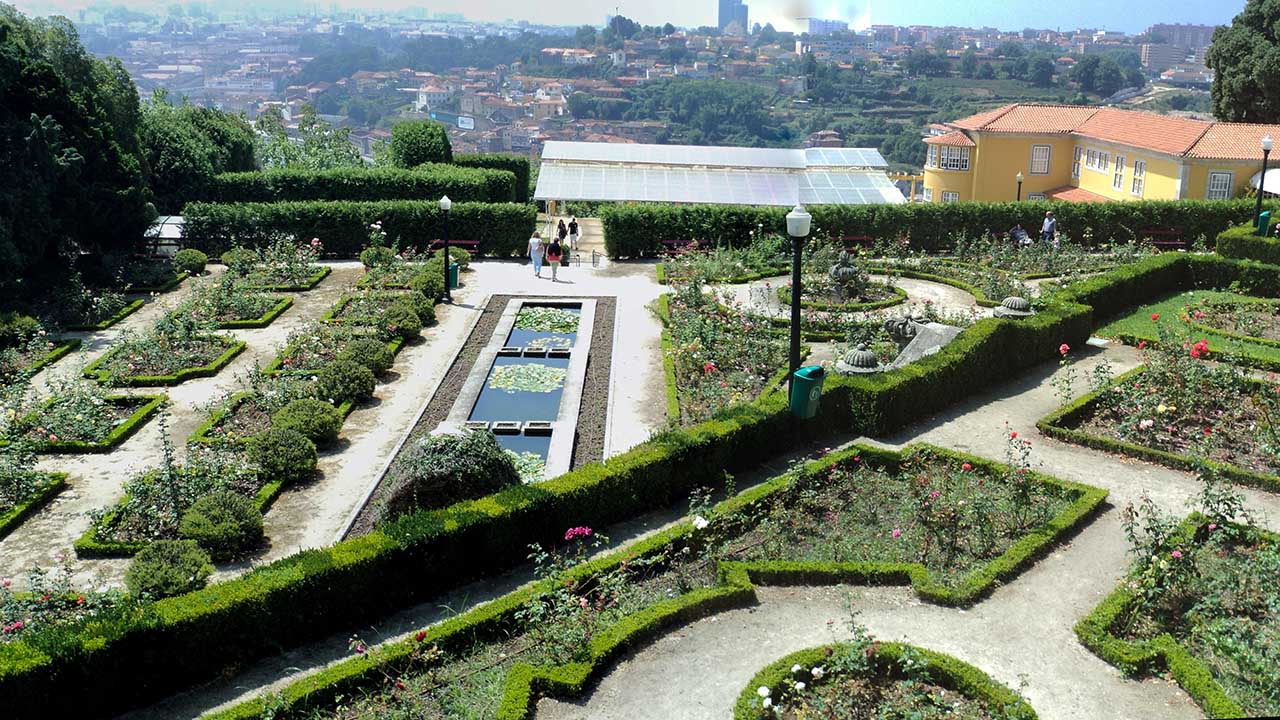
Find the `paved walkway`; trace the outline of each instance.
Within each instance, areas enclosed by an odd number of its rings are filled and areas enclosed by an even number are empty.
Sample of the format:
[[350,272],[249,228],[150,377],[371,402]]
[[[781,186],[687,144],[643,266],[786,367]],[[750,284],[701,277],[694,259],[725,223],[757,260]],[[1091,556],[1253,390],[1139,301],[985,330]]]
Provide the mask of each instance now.
[[[890,278],[886,276],[872,275],[872,279],[877,282],[891,283],[907,293],[907,302],[898,305],[857,315],[902,315],[909,307],[931,304],[941,313],[969,315],[975,318],[991,316],[990,309],[978,306],[972,294],[948,285],[909,278]],[[789,317],[790,308],[778,299],[777,288],[788,285],[791,277],[783,275],[735,285],[716,286],[719,291],[731,293],[736,302],[752,313],[769,317]],[[812,311],[805,310],[806,315]]]

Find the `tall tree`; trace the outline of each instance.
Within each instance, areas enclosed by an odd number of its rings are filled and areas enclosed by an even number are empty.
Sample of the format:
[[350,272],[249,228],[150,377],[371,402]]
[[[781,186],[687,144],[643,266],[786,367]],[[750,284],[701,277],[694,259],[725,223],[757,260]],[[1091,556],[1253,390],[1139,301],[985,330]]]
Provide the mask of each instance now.
[[1048,87],[1053,84],[1054,70],[1054,64],[1052,60],[1044,56],[1039,56],[1032,61],[1029,69],[1027,79],[1035,85],[1042,87]]
[[1280,122],[1280,3],[1275,0],[1248,0],[1243,11],[1234,18],[1231,25],[1215,31],[1212,44],[1206,55],[1206,65],[1216,73],[1211,91],[1214,115],[1220,120],[1237,122],[1270,123]]
[[971,46],[963,53],[960,64],[960,72],[962,77],[971,78],[975,76],[978,64],[976,52]]

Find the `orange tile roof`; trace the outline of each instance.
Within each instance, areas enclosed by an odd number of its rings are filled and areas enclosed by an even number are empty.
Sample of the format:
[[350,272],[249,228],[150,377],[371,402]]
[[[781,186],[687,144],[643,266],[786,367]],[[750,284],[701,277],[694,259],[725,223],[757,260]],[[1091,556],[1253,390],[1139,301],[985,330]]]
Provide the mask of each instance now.
[[1213,124],[1208,122],[1152,113],[1111,108],[1101,108],[1075,129],[1075,133],[1084,137],[1149,149],[1173,155],[1182,155],[1188,152]]
[[949,123],[952,127],[963,129],[981,129],[990,122],[1000,117],[1015,107],[1017,105],[1012,104],[981,113]]
[[[1270,125],[1235,123],[1214,123],[1186,155],[1190,157],[1250,160],[1261,160],[1262,154],[1260,142],[1263,136],[1268,135],[1274,139],[1280,139],[1280,125]],[[1280,153],[1272,153],[1274,157]]]
[[924,138],[925,144],[938,145],[972,147],[976,145],[969,137],[959,130],[955,130],[948,133]]
[[1007,112],[987,123],[981,130],[988,132],[1029,133],[1070,133],[1100,110],[1096,108],[1061,105],[1016,105]]
[[1072,186],[1065,186],[1045,192],[1046,199],[1058,200],[1072,202],[1109,202],[1110,199],[1102,195],[1083,189]]

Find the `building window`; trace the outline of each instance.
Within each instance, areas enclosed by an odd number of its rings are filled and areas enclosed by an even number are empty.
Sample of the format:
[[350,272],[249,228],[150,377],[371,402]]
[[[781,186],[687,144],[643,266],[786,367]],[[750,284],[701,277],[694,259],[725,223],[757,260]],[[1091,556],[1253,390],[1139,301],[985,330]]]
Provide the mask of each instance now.
[[938,162],[938,145],[929,145],[928,150],[928,156],[926,165],[929,167],[935,168],[939,167]]
[[1146,165],[1145,161],[1135,160],[1134,162],[1133,175],[1131,189],[1131,194],[1140,197],[1144,195]]
[[939,154],[939,168],[947,170],[954,170],[965,171],[969,170],[970,160],[970,153],[968,147],[963,147],[941,146]]
[[1074,178],[1080,178],[1082,159],[1084,153],[1084,148],[1078,146],[1074,148],[1074,152],[1071,175]]
[[954,191],[941,191],[941,201],[945,203],[948,202],[959,202],[959,193]]
[[926,188],[923,190],[924,198],[924,202],[933,202],[934,194],[932,188]]
[[1049,175],[1051,151],[1051,146],[1047,145],[1033,145],[1031,151],[1030,173],[1034,175]]
[[1085,167],[1099,172],[1108,172],[1110,167],[1110,153],[1098,150],[1088,149],[1085,155]]
[[1211,200],[1220,200],[1229,199],[1231,194],[1232,173],[1228,172],[1213,172],[1209,173],[1207,198]]
[[1027,197],[1028,201],[1041,201],[1046,200],[1046,194],[1038,192],[1033,193],[1029,193]]
[[1115,159],[1113,182],[1113,189],[1119,191],[1123,191],[1124,181],[1125,158],[1121,155],[1117,155]]

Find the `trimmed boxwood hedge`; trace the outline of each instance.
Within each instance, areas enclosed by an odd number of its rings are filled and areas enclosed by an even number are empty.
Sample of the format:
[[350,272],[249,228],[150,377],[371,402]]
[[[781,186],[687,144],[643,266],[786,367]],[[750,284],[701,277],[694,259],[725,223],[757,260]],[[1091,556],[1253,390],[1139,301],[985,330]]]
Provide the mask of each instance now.
[[[1123,580],[1111,594],[1075,625],[1075,632],[1081,643],[1098,656],[1130,676],[1148,676],[1167,671],[1210,718],[1234,718],[1247,716],[1242,707],[1230,697],[1205,664],[1189,652],[1170,635],[1164,634],[1150,640],[1128,641],[1112,632],[1138,600],[1137,591]],[[1183,537],[1189,544],[1209,521],[1207,517],[1193,513],[1175,530],[1175,537]],[[1280,542],[1280,535],[1250,527],[1240,527],[1275,542]]]
[[[832,312],[863,312],[886,308],[901,304],[907,301],[909,293],[893,285],[888,287],[892,292],[892,297],[864,303],[850,303],[846,304],[830,303],[801,299],[801,306],[807,309]],[[776,289],[778,301],[789,308],[791,300],[791,286],[781,286]],[[789,328],[789,318],[787,322]]]
[[[1188,318],[1186,325],[1202,333],[1233,339],[1237,341],[1280,348],[1280,340],[1248,335],[1221,329]],[[1276,312],[1280,307],[1280,302],[1273,300],[1254,301],[1242,300],[1236,306],[1269,307],[1274,314],[1280,314]]]
[[168,292],[176,288],[189,276],[185,273],[176,273],[173,278],[157,286],[131,286],[128,292],[135,293],[163,293]]
[[[113,428],[106,438],[99,442],[71,441],[47,442],[36,444],[36,452],[56,454],[81,454],[109,452],[137,432],[168,400],[167,396],[126,396],[107,396],[106,401],[111,404],[138,407],[127,419]],[[0,449],[10,444],[6,441],[0,441]]]
[[1273,265],[1280,265],[1280,241],[1274,238],[1256,235],[1254,226],[1243,225],[1227,229],[1217,235],[1217,250],[1222,256],[1235,259],[1253,260]]
[[[976,237],[993,230],[1001,231],[1052,210],[1058,219],[1060,228],[1084,242],[1126,241],[1139,237],[1144,230],[1178,230],[1189,241],[1202,237],[1211,240],[1231,225],[1249,221],[1253,214],[1254,200],[1239,199],[1219,201],[1182,200],[1111,203],[1084,203],[1033,201],[997,203],[912,203],[897,205],[815,205],[807,208],[813,216],[813,235],[826,237],[863,236],[887,240],[909,237],[912,249],[933,252],[949,247],[953,233]],[[612,204],[601,208],[606,250],[611,257],[631,257],[662,252],[663,242],[696,240],[709,245],[743,241],[762,224],[765,231],[785,235],[785,208],[719,205]],[[1268,208],[1280,207],[1275,202],[1267,202]]]
[[[378,220],[390,239],[398,239],[400,246],[424,249],[442,236],[443,219],[437,200],[393,200],[376,202],[326,201],[222,204],[188,203],[184,209],[184,244],[217,256],[237,244],[255,248],[267,245],[278,232],[301,238],[321,237],[327,254],[355,258],[369,241],[369,225]],[[450,213],[450,236],[455,239],[480,241],[479,250],[484,255],[507,256],[523,253],[535,225],[537,209],[533,206],[510,203],[456,203]]]
[[511,202],[518,178],[513,174],[499,170],[479,169],[430,162],[411,170],[396,168],[338,168],[323,170],[275,169],[253,172],[226,173],[215,176],[205,197],[206,201],[220,203],[257,203],[313,201],[437,200],[445,194],[456,202]]
[[0,540],[5,537],[14,530],[29,516],[38,510],[50,501],[65,488],[67,476],[65,473],[45,473],[45,480],[38,488],[33,496],[0,515]]
[[[228,440],[227,438],[217,435],[214,431],[218,424],[234,411],[239,404],[251,397],[252,393],[246,391],[235,394],[228,398],[222,406],[213,410],[207,419],[199,425],[188,438],[187,443],[210,446],[226,443],[230,443],[234,445],[242,445],[248,443],[249,437],[245,436]],[[355,403],[348,401],[337,406],[339,412],[344,419],[355,409]]]
[[[743,562],[719,561],[717,568],[718,586],[696,590],[638,611],[593,637],[588,644],[589,661],[558,666],[514,665],[507,674],[498,719],[525,720],[540,696],[573,696],[581,694],[589,682],[627,649],[640,646],[674,626],[727,609],[749,606],[755,602],[755,585],[826,584],[911,584],[922,598],[951,605],[967,605],[994,589],[997,579],[1006,579],[1027,567],[1100,508],[1108,493],[1103,490],[1036,475],[1035,480],[1053,485],[1074,498],[1074,502],[1039,531],[1026,536],[1007,551],[969,575],[959,588],[944,587],[924,566],[914,563],[802,563],[782,561]],[[402,640],[379,648],[379,665],[363,655],[340,663],[283,688],[286,717],[334,703],[339,697],[381,680],[389,667],[395,673],[416,648],[434,645],[446,650],[499,632],[505,621],[552,581],[545,581],[533,587],[522,589],[425,630],[424,640]],[[912,445],[900,452],[860,445],[807,464],[796,473],[787,473],[718,504],[708,515],[713,524],[752,516],[755,508],[792,489],[799,476],[811,479],[826,472],[830,465],[858,457],[861,462],[894,470],[908,457],[923,452],[935,453],[955,463],[971,462],[981,471],[997,471],[998,463],[925,445]],[[697,542],[692,525],[681,525],[572,569],[572,576],[582,581],[637,558],[660,555],[672,543]],[[217,720],[244,720],[259,717],[264,707],[257,698],[212,716]]]
[[24,373],[33,374],[61,359],[81,346],[81,340],[74,338],[57,338],[49,341],[54,343],[54,348],[23,370],[18,373]]
[[[1008,720],[1036,720],[1037,714],[1023,698],[976,667],[950,656],[923,648],[894,642],[876,642],[871,660],[877,672],[883,676],[903,679],[902,662],[905,651],[911,650],[928,664],[925,669],[929,682],[954,691],[965,697],[982,701]],[[823,646],[802,650],[786,656],[769,665],[756,674],[743,689],[734,707],[734,720],[757,720],[760,716],[758,688],[763,686],[772,689],[784,687],[786,681],[796,679],[791,669],[797,664],[808,670],[818,666],[829,666],[831,651],[845,643],[832,643]]]
[[[1094,314],[1116,313],[1119,298],[1147,300],[1171,280],[1182,283],[1190,276],[1277,283],[1274,269],[1264,272],[1243,263],[1169,253],[1084,281],[1088,292],[1055,294],[1037,316],[1020,320],[982,319],[936,354],[901,369],[870,376],[827,377],[817,418],[800,423],[790,415],[785,393],[767,393],[753,404],[731,407],[698,426],[661,433],[629,451],[539,484],[511,488],[492,496],[405,516],[366,535],[320,549],[306,550],[192,594],[160,601],[139,617],[89,624],[80,630],[36,635],[0,646],[0,690],[13,717],[44,716],[54,712],[107,714],[213,677],[232,666],[378,617],[454,588],[461,582],[523,563],[529,543],[552,544],[562,539],[564,528],[577,525],[604,526],[685,501],[693,488],[721,484],[725,475],[753,468],[775,456],[777,449],[845,435],[883,435],[952,404],[958,387],[972,393],[1057,357],[1060,343],[1081,343],[1094,325]],[[1071,301],[1076,297],[1097,299],[1097,309]]]
[[[212,336],[224,344],[227,349],[216,359],[205,366],[184,368],[170,375],[148,376],[126,376],[115,378],[119,385],[133,387],[170,386],[177,385],[191,379],[214,376],[248,346],[245,342],[222,336]],[[84,368],[83,377],[103,383],[109,382],[111,378],[110,372],[98,369],[119,350],[115,349],[107,353]]]
[[132,301],[113,316],[95,324],[76,324],[64,326],[64,330],[79,331],[92,331],[108,329],[142,307],[146,302],[141,299],[137,299]]
[[514,176],[513,194],[510,200],[517,203],[524,203],[528,201],[532,191],[530,180],[531,176],[531,164],[528,158],[524,156],[508,154],[481,154],[455,154],[452,161],[455,166],[474,168],[483,168],[493,170],[501,170],[511,172]]
[[281,297],[273,307],[257,318],[242,320],[232,320],[219,323],[217,327],[221,329],[238,329],[261,328],[267,327],[293,304],[293,299],[288,297]]
[[315,288],[318,284],[332,273],[332,268],[328,266],[319,266],[315,273],[303,283],[291,285],[286,284],[268,285],[252,285],[247,287],[247,289],[254,290],[259,290],[271,292],[304,292]]
[[[283,358],[291,352],[292,348],[290,347],[281,352],[269,365],[261,370],[262,373],[270,375],[286,373],[305,374],[307,375],[314,374],[310,371],[285,370],[283,363]],[[406,339],[402,337],[396,337],[387,342],[387,348],[391,353],[393,358],[402,350],[407,343]]]
[[[1181,470],[1194,470],[1200,466],[1199,462],[1190,456],[1090,434],[1072,427],[1096,411],[1100,392],[1096,391],[1080,397],[1039,420],[1036,425],[1042,434],[1059,440],[1149,461]],[[1274,492],[1280,492],[1280,476],[1263,473],[1213,460],[1207,459],[1202,461],[1224,476],[1236,482]],[[1139,367],[1116,378],[1102,393],[1111,387],[1138,377],[1146,368]]]

